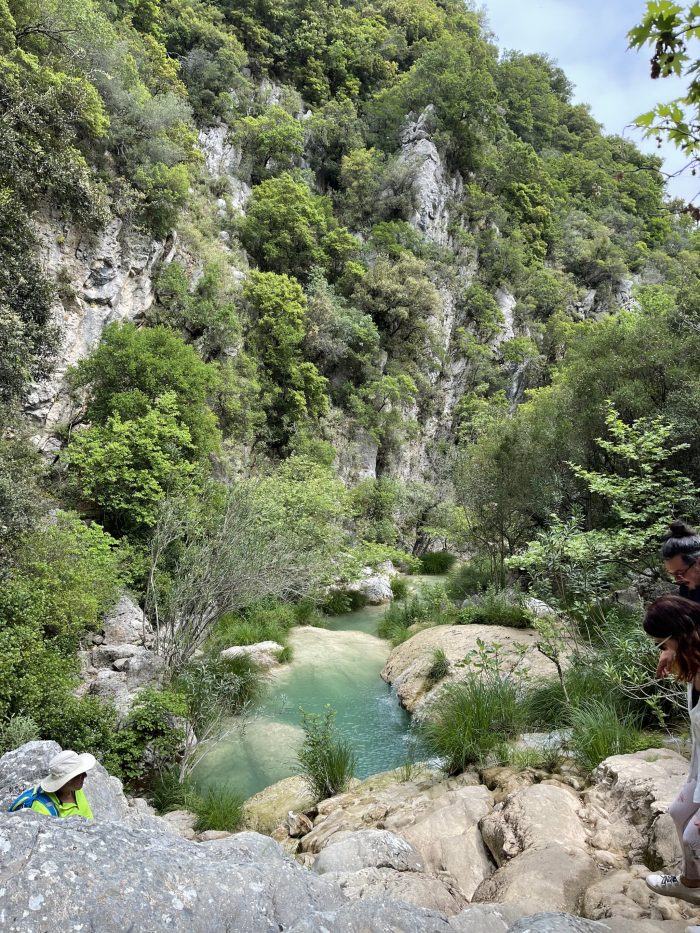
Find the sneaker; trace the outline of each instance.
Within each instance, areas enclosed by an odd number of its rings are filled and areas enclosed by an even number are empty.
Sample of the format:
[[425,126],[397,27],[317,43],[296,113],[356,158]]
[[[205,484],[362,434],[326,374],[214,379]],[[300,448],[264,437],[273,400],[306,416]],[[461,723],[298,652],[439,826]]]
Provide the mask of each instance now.
[[665,874],[649,874],[645,880],[647,885],[654,893],[665,896],[669,896],[678,898],[694,904],[700,904],[700,888],[692,888],[685,885],[681,882],[678,876]]

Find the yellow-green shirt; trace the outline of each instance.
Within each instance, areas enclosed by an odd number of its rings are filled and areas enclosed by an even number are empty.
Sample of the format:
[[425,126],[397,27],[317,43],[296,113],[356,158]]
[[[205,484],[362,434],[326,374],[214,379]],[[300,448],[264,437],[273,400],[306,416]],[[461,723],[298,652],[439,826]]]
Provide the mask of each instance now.
[[[80,816],[86,819],[92,819],[93,815],[91,809],[83,791],[78,789],[75,793],[76,803],[66,802],[61,802],[56,794],[44,791],[50,798],[54,804],[58,812],[58,816],[62,818],[74,816]],[[38,801],[34,801],[31,808],[36,811],[45,815],[51,815],[45,805]]]

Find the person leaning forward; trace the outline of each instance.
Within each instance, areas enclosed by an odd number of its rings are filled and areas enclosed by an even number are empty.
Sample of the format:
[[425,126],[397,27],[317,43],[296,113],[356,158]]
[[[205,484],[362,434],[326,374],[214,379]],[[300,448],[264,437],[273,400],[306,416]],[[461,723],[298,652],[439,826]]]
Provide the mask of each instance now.
[[[78,754],[71,750],[65,750],[53,757],[49,763],[49,773],[41,782],[38,789],[43,792],[53,804],[59,817],[79,816],[92,820],[93,816],[90,806],[82,788],[87,772],[95,766],[97,760],[89,753]],[[30,809],[46,815],[53,815],[48,807],[39,799],[33,799]]]
[[[671,578],[679,585],[679,596],[700,604],[700,535],[682,521],[673,521],[670,525],[670,533],[665,539],[660,550],[666,571]],[[656,676],[661,677],[671,674],[674,652],[665,647],[660,652]]]

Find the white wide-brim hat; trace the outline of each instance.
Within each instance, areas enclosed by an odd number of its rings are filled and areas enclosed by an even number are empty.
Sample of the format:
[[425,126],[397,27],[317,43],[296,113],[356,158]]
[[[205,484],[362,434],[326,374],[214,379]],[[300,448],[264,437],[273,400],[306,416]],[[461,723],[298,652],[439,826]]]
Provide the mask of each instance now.
[[49,773],[41,782],[41,788],[46,791],[53,792],[61,788],[73,778],[93,768],[96,763],[95,757],[88,753],[79,754],[71,750],[65,750],[53,757],[49,763]]

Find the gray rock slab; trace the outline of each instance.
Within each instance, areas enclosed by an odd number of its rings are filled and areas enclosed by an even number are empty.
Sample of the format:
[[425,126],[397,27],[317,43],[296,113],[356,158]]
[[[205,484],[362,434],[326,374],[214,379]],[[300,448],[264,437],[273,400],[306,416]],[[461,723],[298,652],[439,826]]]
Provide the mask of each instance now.
[[577,847],[554,844],[542,849],[530,848],[507,862],[477,888],[473,900],[478,902],[515,904],[532,913],[542,908],[553,910],[575,912],[586,889],[600,879],[600,873],[595,863],[586,850]]
[[348,832],[339,832],[333,835],[327,846],[320,852],[312,866],[319,875],[329,872],[352,872],[367,868],[389,868],[403,872],[422,872],[424,868],[423,862],[418,852],[403,838],[385,830],[369,829],[364,831]]
[[393,829],[414,846],[424,860],[426,871],[440,878],[446,873],[456,884],[462,895],[469,900],[480,883],[491,875],[493,868],[479,830],[479,823],[488,813],[492,804],[492,794],[482,785],[457,788],[446,793],[422,812],[417,813],[413,824],[401,825],[401,811],[393,818],[388,816],[384,822],[388,829]]
[[132,644],[105,644],[97,646],[92,649],[91,658],[93,666],[98,669],[105,668],[109,668],[117,662],[125,660],[132,657],[139,656],[143,657],[149,655],[148,649]]
[[122,594],[115,607],[108,613],[103,623],[104,638],[106,643],[112,645],[128,644],[133,645],[141,645],[152,639],[152,632],[139,606],[128,595]]
[[512,905],[488,904],[471,904],[458,914],[450,919],[450,929],[458,933],[507,933],[512,924],[522,917],[522,910]]
[[346,906],[334,911],[301,919],[285,933],[450,933],[453,929],[448,918],[438,912],[419,908],[405,903],[382,899],[368,899],[351,902]]
[[401,871],[389,868],[366,868],[359,871],[346,873],[330,873],[323,875],[324,880],[339,887],[343,894],[353,900],[371,897],[386,897],[443,913],[449,916],[457,914],[467,903],[454,886],[439,879],[427,875]]
[[529,848],[543,848],[552,843],[584,848],[587,840],[587,833],[578,815],[581,805],[579,797],[568,787],[540,784],[535,784],[518,791],[507,798],[501,809],[493,809],[481,822],[481,830],[484,841],[489,848],[498,866]]
[[278,933],[308,919],[320,929],[315,915],[335,910],[345,901],[340,891],[287,858],[270,857],[271,839],[259,844],[248,836],[234,845],[230,839],[203,845],[110,822],[47,819],[28,810],[18,814],[0,814],[0,853],[2,858],[1,923],[11,933],[39,933],[74,930],[114,933],[129,931],[194,931],[198,933]]

